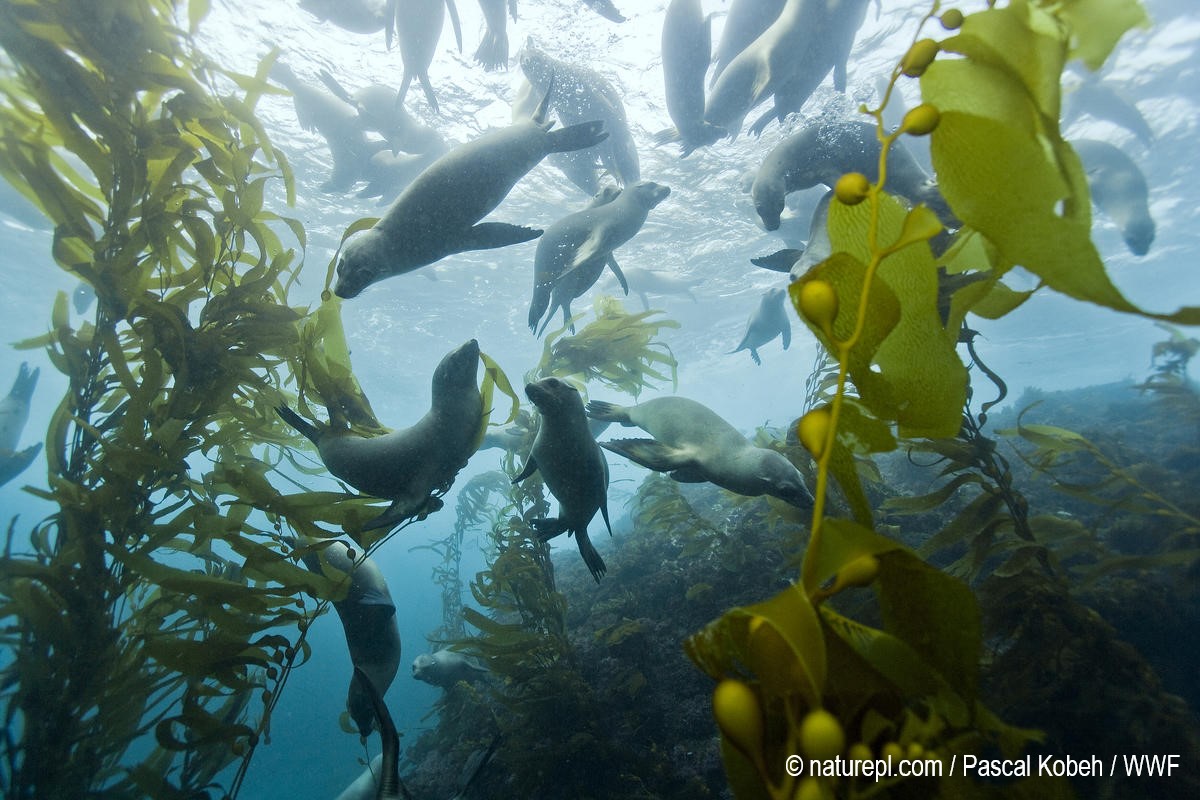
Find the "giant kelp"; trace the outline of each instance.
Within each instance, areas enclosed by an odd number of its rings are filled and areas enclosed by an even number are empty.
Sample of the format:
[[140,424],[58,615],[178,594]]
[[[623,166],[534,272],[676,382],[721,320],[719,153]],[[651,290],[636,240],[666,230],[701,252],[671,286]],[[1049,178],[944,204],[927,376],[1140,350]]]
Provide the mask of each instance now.
[[277,459],[265,445],[286,438],[271,409],[284,398],[281,387],[304,359],[303,311],[288,304],[287,287],[306,239],[302,225],[269,209],[294,193],[292,175],[283,154],[273,148],[254,114],[271,58],[253,76],[230,73],[208,63],[176,20],[181,11],[193,31],[207,13],[207,0],[38,1],[0,1],[0,44],[8,55],[0,77],[0,173],[45,214],[54,226],[52,254],[59,267],[95,288],[95,319],[73,325],[64,294],[55,301],[48,332],[19,346],[43,349],[70,385],[46,432],[47,488],[26,488],[57,506],[25,539],[11,529],[0,567],[0,614],[13,658],[1,680],[7,733],[0,745],[0,776],[7,797],[205,797],[230,763],[241,762],[225,794],[235,794],[253,749],[269,732],[270,713],[292,667],[306,659],[304,633],[316,612],[345,588],[296,564],[283,533],[326,534],[319,523],[346,522],[347,513],[306,492],[284,494],[273,484]]
[[[1004,725],[982,705],[979,690],[983,631],[977,598],[966,583],[926,563],[918,554],[877,532],[851,456],[893,449],[899,438],[922,440],[949,460],[951,480],[925,503],[935,505],[965,486],[976,486],[980,494],[930,547],[967,542],[967,554],[958,564],[968,577],[988,566],[991,575],[1026,587],[1033,580],[1044,599],[1029,614],[1053,613],[1067,627],[1089,617],[1069,600],[1006,465],[969,411],[969,375],[956,350],[965,313],[1002,317],[1029,296],[1006,288],[1001,278],[1019,263],[1051,289],[1116,310],[1190,324],[1200,323],[1200,309],[1190,307],[1166,314],[1145,312],[1126,300],[1112,284],[1090,239],[1090,203],[1082,168],[1058,129],[1061,74],[1068,60],[1077,57],[1096,70],[1125,31],[1147,19],[1137,0],[1078,0],[1066,3],[1016,0],[967,15],[934,2],[920,29],[937,19],[949,34],[943,41],[920,37],[893,71],[881,108],[871,109],[882,146],[878,184],[852,174],[838,182],[827,225],[834,253],[791,285],[796,310],[839,365],[829,402],[809,410],[800,420],[797,435],[818,462],[816,501],[799,581],[772,599],[733,610],[687,641],[688,654],[718,682],[714,700],[727,772],[739,798],[852,797],[916,790],[923,795],[978,796],[992,791],[959,775],[880,783],[786,774],[784,757],[792,753],[814,758],[924,753],[936,761],[985,748],[1015,754],[1038,734]],[[882,192],[890,144],[903,135],[930,135],[938,182],[959,227],[951,236],[928,207],[910,208]],[[919,76],[924,103],[908,112],[897,131],[886,133],[881,115],[898,80]],[[844,591],[873,586],[875,624],[865,624],[833,608]],[[835,475],[850,502],[855,521],[826,516],[829,476]],[[1069,792],[1052,778],[1034,775],[1009,791]],[[973,278],[947,290],[947,281],[968,271]]]

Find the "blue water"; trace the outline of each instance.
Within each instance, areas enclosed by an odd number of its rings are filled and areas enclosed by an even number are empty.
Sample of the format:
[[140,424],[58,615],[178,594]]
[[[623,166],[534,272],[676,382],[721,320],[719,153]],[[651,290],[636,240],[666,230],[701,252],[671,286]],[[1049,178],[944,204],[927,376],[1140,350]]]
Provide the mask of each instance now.
[[[678,393],[702,401],[743,430],[786,423],[797,415],[816,344],[797,321],[790,351],[770,343],[758,368],[745,353],[731,354],[761,293],[778,282],[778,275],[750,266],[748,259],[785,246],[756,226],[750,201],[739,189],[744,174],[803,119],[772,127],[759,139],[724,140],[681,161],[673,147],[655,148],[651,136],[667,125],[659,49],[665,0],[617,2],[630,21],[616,26],[572,0],[519,0],[519,19],[508,26],[513,56],[528,35],[554,56],[594,67],[622,93],[640,153],[642,176],[673,187],[636,239],[617,253],[622,263],[694,278],[698,302],[671,295],[654,302],[682,327],[663,336],[680,362]],[[1157,137],[1149,148],[1115,125],[1081,118],[1068,136],[1106,139],[1127,149],[1146,174],[1159,233],[1147,257],[1131,256],[1113,224],[1098,213],[1094,238],[1117,283],[1135,303],[1164,312],[1200,300],[1200,161],[1195,154],[1200,126],[1200,16],[1190,0],[1156,0],[1147,7],[1167,24],[1127,36],[1104,76],[1136,100]],[[398,428],[414,421],[428,407],[429,377],[442,354],[474,336],[515,381],[538,362],[543,346],[525,327],[534,243],[499,250],[453,256],[434,266],[377,284],[343,307],[356,372],[381,422]],[[1027,387],[1058,389],[1145,377],[1152,344],[1163,336],[1150,322],[1042,293],[1000,322],[977,321],[989,365],[1009,380],[1011,398]],[[270,744],[257,752],[242,797],[265,800],[333,797],[360,771],[358,738],[338,728],[351,667],[339,624],[330,614],[312,629],[313,661],[292,676],[272,721]],[[326,67],[348,87],[400,81],[400,54],[386,50],[382,35],[360,36],[320,23],[290,2],[217,0],[200,36],[201,46],[222,64],[249,73],[271,46],[306,81]],[[396,602],[404,649],[400,672],[386,698],[407,743],[415,739],[440,691],[412,679],[408,667],[442,619],[439,590],[430,577],[436,556],[414,547],[444,538],[453,527],[453,491],[444,511],[402,532],[376,556]],[[265,97],[259,109],[276,143],[288,153],[297,174],[297,208],[275,210],[302,220],[310,234],[304,276],[292,302],[315,304],[340,235],[353,220],[383,211],[371,201],[324,193],[317,187],[328,178],[328,151],[318,135],[300,131],[289,97]],[[447,23],[431,72],[443,113],[434,117],[416,86],[407,97],[410,111],[457,143],[508,121],[521,70],[485,73],[470,60],[483,26],[477,4],[460,0],[465,52],[457,53]],[[1,297],[7,298],[0,328],[7,343],[44,333],[56,291],[72,292],[76,282],[56,268],[49,255],[50,234],[19,213],[20,200],[0,195]],[[874,100],[875,81],[906,48],[924,3],[906,0],[871,7],[853,53],[847,98],[824,85],[805,108],[805,117],[851,113],[856,103]],[[543,227],[587,201],[555,171],[543,164],[520,183],[490,219]],[[42,373],[23,446],[39,439],[67,385],[39,351],[0,350],[0,382],[11,380],[21,360],[42,366]],[[0,518],[18,514],[26,525],[51,511],[21,488],[46,482],[42,457],[24,475],[0,489]],[[613,457],[613,487],[609,505],[616,515],[645,472]],[[457,480],[500,465],[498,450],[480,452]],[[484,562],[468,536],[463,578],[468,581]],[[614,394],[593,386],[594,398],[620,400]],[[705,11],[722,12],[728,3],[709,2]],[[1014,288],[1029,288],[1033,281],[1017,276]],[[576,303],[576,312],[587,309],[591,293]],[[724,21],[719,14],[713,22],[715,40]],[[609,278],[598,289],[616,291]]]

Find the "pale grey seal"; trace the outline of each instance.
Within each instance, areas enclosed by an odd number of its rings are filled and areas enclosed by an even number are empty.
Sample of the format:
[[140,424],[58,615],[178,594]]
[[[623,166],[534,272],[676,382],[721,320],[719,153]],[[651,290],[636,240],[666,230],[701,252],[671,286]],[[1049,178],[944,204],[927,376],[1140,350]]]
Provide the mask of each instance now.
[[612,0],[583,0],[584,4],[591,8],[603,17],[611,21],[620,23],[627,20],[616,7]]
[[398,0],[300,0],[299,6],[315,16],[322,22],[328,21],[339,27],[354,33],[368,34],[384,30],[387,49],[391,48],[395,31],[395,21]]
[[463,48],[460,24],[454,0],[405,0],[403,13],[398,13],[396,19],[396,29],[404,70],[402,81],[396,99],[397,104],[402,104],[414,78],[420,83],[428,103],[435,114],[440,112],[438,101],[428,74],[442,31],[446,12],[449,11],[459,51]]
[[758,307],[748,321],[747,329],[741,341],[733,353],[748,349],[755,364],[762,365],[757,349],[778,337],[782,337],[783,350],[789,349],[791,338],[791,328],[790,321],[785,305],[787,290],[777,287],[768,290],[761,299]]
[[[662,34],[661,46],[667,110],[681,145],[682,155],[686,156],[697,148],[712,143],[725,136],[725,130],[705,122],[705,79],[711,46],[711,17],[703,14],[700,0],[671,0],[666,12]],[[665,141],[671,132],[667,131],[657,137],[659,141]]]
[[276,410],[284,420],[316,445],[322,461],[332,474],[360,492],[393,501],[387,511],[366,525],[367,529],[391,526],[414,516],[440,507],[438,496],[446,491],[474,451],[484,412],[481,395],[476,382],[479,354],[478,343],[473,339],[446,355],[435,370],[432,382],[432,400],[430,410],[411,427],[372,437],[365,437],[346,430],[313,425],[283,405]]
[[1155,237],[1156,229],[1154,221],[1150,214],[1148,198],[1149,192],[1146,180],[1134,161],[1119,148],[1102,141],[1082,139],[1070,141],[1085,167],[1092,202],[1116,223],[1129,250],[1139,257],[1147,253]]
[[39,367],[29,371],[27,364],[23,362],[9,394],[0,403],[0,487],[14,478],[29,466],[41,450],[42,446],[40,442],[22,450],[16,450],[20,437],[27,422],[32,398],[40,372]]
[[335,294],[344,298],[354,298],[368,285],[391,276],[406,273],[452,254],[468,250],[496,248],[527,241],[542,234],[539,230],[498,222],[478,222],[501,202],[516,183],[549,153],[589,147],[605,139],[601,121],[592,121],[553,131],[545,120],[548,92],[534,117],[485,134],[446,153],[411,182],[372,228],[344,243],[338,264]]
[[[755,177],[751,190],[755,208],[767,231],[778,229],[787,193],[822,184],[831,187],[846,172],[861,172],[873,181],[877,178],[880,145],[874,124],[863,122],[816,122],[784,140],[766,156]],[[898,140],[889,151],[886,190],[915,202],[924,202],[940,214],[949,214],[935,185]]]
[[[302,560],[310,570],[334,580],[349,576],[349,589],[344,599],[333,604],[343,628],[353,666],[368,675],[373,686],[381,692],[386,692],[397,672],[401,657],[401,642],[395,606],[382,573],[377,564],[340,541],[334,541],[328,546],[315,551],[310,545],[302,550]],[[346,706],[362,737],[368,735],[374,728],[374,710],[370,699],[359,682],[351,680]],[[327,572],[326,565],[334,571]]]
[[625,187],[640,180],[640,164],[637,150],[630,131],[622,99],[610,82],[592,69],[553,58],[540,50],[532,40],[528,40],[521,52],[520,65],[526,77],[539,93],[549,93],[551,106],[564,124],[569,125],[596,119],[603,121],[605,129],[610,135],[607,141],[594,151],[605,169]]
[[541,413],[540,425],[525,467],[513,482],[524,480],[537,470],[551,493],[559,501],[559,517],[532,521],[532,525],[544,541],[565,532],[575,537],[580,553],[597,583],[606,571],[605,563],[590,541],[587,531],[589,523],[599,509],[611,536],[607,503],[608,469],[603,453],[590,432],[581,396],[576,388],[557,378],[551,377],[526,385],[526,394]]
[[461,653],[446,648],[430,653],[419,654],[412,663],[412,675],[414,679],[443,688],[449,688],[461,681],[471,683],[480,679],[488,673],[487,669],[474,663]]
[[[485,34],[474,56],[475,60],[489,71],[507,68],[509,53],[506,12],[508,4],[506,0],[478,0],[486,27]],[[514,22],[516,18],[515,2],[511,9]]]
[[614,440],[601,443],[602,448],[622,455],[649,469],[667,473],[679,482],[709,482],[735,493],[748,496],[771,495],[800,508],[810,508],[814,501],[798,470],[781,453],[753,445],[731,425],[706,406],[686,398],[672,396],[659,398],[627,407],[600,401],[589,401],[586,412],[593,418],[641,428],[655,438]]
[[715,82],[733,59],[760,36],[778,17],[784,6],[786,0],[733,0],[727,13],[721,36],[713,52],[714,69],[710,84]]
[[[565,325],[570,316],[570,303],[595,283],[607,263],[627,292],[628,284],[612,256],[614,250],[631,239],[642,227],[650,211],[671,193],[669,187],[650,181],[643,181],[624,190],[613,200],[572,214],[553,224],[539,242],[535,257],[535,285],[529,313],[529,325],[540,337],[557,309],[562,309]],[[544,317],[540,330],[536,326]]]

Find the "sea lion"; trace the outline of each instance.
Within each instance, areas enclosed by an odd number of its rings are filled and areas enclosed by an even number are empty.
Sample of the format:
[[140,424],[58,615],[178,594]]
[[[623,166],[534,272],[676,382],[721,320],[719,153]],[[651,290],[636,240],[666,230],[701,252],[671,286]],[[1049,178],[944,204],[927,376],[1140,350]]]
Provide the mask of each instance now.
[[[568,152],[552,153],[547,156],[546,161],[560,171],[573,184],[589,196],[594,196],[600,189],[600,181],[597,165],[597,157],[590,149],[584,149]],[[532,116],[539,97],[537,91],[527,78],[522,78],[517,94],[511,105],[513,121]]]
[[351,188],[362,175],[365,165],[373,154],[386,146],[384,142],[368,140],[359,123],[357,110],[352,106],[335,95],[301,81],[287,65],[277,62],[271,67],[270,76],[291,91],[297,117],[302,129],[317,132],[326,140],[333,161],[331,178],[319,187],[326,192],[343,192]]
[[[711,17],[703,14],[700,0],[672,0],[666,11],[662,35],[661,48],[667,109],[685,157],[697,148],[710,144],[725,136],[724,130],[705,122],[705,79],[711,46]],[[667,138],[669,131],[659,135],[660,140]]]
[[380,770],[375,797],[379,800],[411,800],[411,795],[400,778],[398,765],[399,755],[399,736],[392,718],[379,690],[373,683],[365,671],[355,667],[352,685],[356,685],[359,692],[369,700],[373,715],[378,723],[381,740],[381,753]]
[[733,353],[748,349],[755,364],[761,366],[761,359],[756,349],[780,336],[784,350],[789,349],[791,338],[791,327],[784,303],[787,293],[785,289],[776,287],[769,290],[762,298],[758,307],[749,320],[746,331],[741,341]]
[[300,7],[317,17],[322,22],[328,22],[354,33],[368,34],[384,30],[387,49],[391,49],[395,28],[396,13],[398,0],[300,0]]
[[[613,201],[577,212],[553,224],[539,242],[535,257],[535,286],[529,314],[529,325],[540,337],[557,309],[562,309],[565,325],[570,316],[570,303],[594,284],[607,263],[628,293],[628,284],[612,256],[614,250],[632,238],[645,223],[648,213],[670,194],[669,187],[649,181],[642,181],[624,191]],[[536,327],[545,316],[541,328]]]
[[[397,672],[401,657],[401,641],[396,616],[396,609],[381,570],[375,562],[341,542],[336,540],[319,551],[304,549],[301,557],[306,567],[313,572],[336,580],[347,574],[351,578],[346,598],[333,604],[343,628],[353,666],[370,677],[372,685],[382,692],[386,692]],[[347,708],[361,735],[366,737],[373,730],[374,716],[372,704],[359,682],[352,680],[348,691]],[[334,572],[325,571],[328,565]]]
[[709,85],[713,85],[733,59],[760,36],[778,17],[787,0],[733,0],[728,10],[720,39],[713,53],[714,70]]
[[[480,63],[487,71],[507,68],[509,52],[506,11],[507,0],[478,0],[485,22],[486,32],[474,56],[476,62]],[[515,4],[513,10],[513,19],[515,20]]]
[[592,69],[555,59],[538,49],[533,40],[527,40],[520,57],[521,70],[539,93],[549,93],[551,105],[564,125],[576,124],[588,120],[600,119],[610,135],[606,143],[594,152],[611,175],[626,187],[640,180],[640,167],[638,153],[629,128],[622,100],[612,84]]
[[[880,146],[874,124],[863,122],[818,122],[806,127],[783,141],[766,156],[755,177],[751,190],[755,208],[766,230],[777,230],[787,194],[821,184],[831,187],[846,172],[861,172],[873,181],[877,179]],[[924,202],[941,215],[949,213],[935,185],[898,140],[892,145],[888,158],[886,190],[915,202]]]
[[474,663],[460,653],[449,649],[443,649],[435,652],[419,654],[412,663],[412,675],[414,679],[443,688],[449,688],[461,681],[471,683],[480,679],[488,673],[487,669]]
[[396,90],[381,84],[370,84],[351,93],[344,88],[329,71],[322,69],[319,75],[321,81],[335,96],[356,109],[360,128],[378,133],[384,137],[393,153],[426,154],[434,153],[439,154],[446,150],[446,144],[440,133],[412,117],[403,105],[396,102]]
[[870,0],[821,0],[816,4],[824,10],[820,21],[808,36],[807,57],[791,79],[777,88],[774,94],[773,108],[753,123],[750,128],[751,134],[758,136],[772,120],[783,121],[787,114],[799,111],[832,69],[834,87],[837,92],[845,92],[847,79],[847,64],[857,31],[863,23]]
[[683,295],[697,303],[697,299],[691,290],[697,285],[695,281],[662,272],[632,267],[625,267],[623,271],[629,283],[631,291],[640,297],[644,310],[649,310],[648,294],[665,295]]
[[797,469],[780,453],[753,445],[726,421],[702,404],[686,398],[669,396],[626,407],[599,401],[589,401],[586,411],[591,418],[617,422],[623,425],[640,427],[655,438],[614,440],[601,443],[601,447],[624,456],[649,469],[669,473],[674,480],[682,482],[709,482],[735,493],[748,496],[771,495],[800,508],[810,508],[814,502]]
[[611,536],[611,528],[607,507],[608,467],[602,452],[589,430],[581,396],[576,388],[557,378],[551,377],[526,385],[526,394],[541,413],[540,425],[524,469],[512,480],[515,484],[538,471],[550,492],[559,501],[559,517],[531,521],[543,541],[565,532],[575,536],[580,553],[597,584],[606,571],[605,563],[588,538],[588,524],[599,509]]
[[1147,121],[1134,102],[1114,86],[1093,78],[1086,80],[1065,96],[1062,116],[1064,124],[1072,122],[1084,113],[1096,119],[1106,120],[1122,127],[1135,134],[1142,143],[1149,146],[1153,143],[1155,136]]
[[[779,15],[764,32],[734,58],[713,85],[706,103],[705,122],[725,130],[731,137],[737,134],[747,113],[801,74],[809,74],[820,69],[822,65],[831,62],[819,37],[825,15],[825,4],[819,0],[787,0]],[[822,76],[829,70],[827,65]]]
[[549,93],[545,95],[533,118],[522,120],[451,149],[420,174],[399,196],[373,227],[344,243],[338,264],[335,294],[345,299],[357,296],[366,286],[393,275],[404,274],[449,255],[467,250],[496,248],[527,241],[542,234],[539,230],[497,222],[478,222],[501,202],[515,184],[549,153],[591,147],[605,138],[601,121],[592,121],[552,131],[545,119]]
[[1136,163],[1117,147],[1101,141],[1082,139],[1070,141],[1085,167],[1092,202],[1116,223],[1129,250],[1136,255],[1143,256],[1148,252],[1156,233],[1155,223],[1149,212],[1147,183]]
[[366,525],[366,529],[390,526],[416,515],[440,507],[439,495],[447,490],[475,450],[476,440],[484,413],[481,395],[476,383],[479,354],[478,342],[472,339],[446,355],[437,366],[432,379],[432,401],[430,410],[411,427],[372,437],[363,437],[348,430],[314,426],[284,405],[275,409],[284,420],[316,445],[322,461],[333,475],[360,492],[393,501],[391,506],[377,518]]
[[463,50],[460,24],[454,0],[405,0],[404,12],[396,16],[396,29],[404,71],[402,80],[395,102],[402,105],[412,81],[416,79],[420,84],[430,107],[436,115],[440,112],[438,101],[428,74],[442,31],[446,12],[449,11],[459,51]]
[[39,367],[29,371],[27,364],[23,362],[9,394],[0,403],[0,486],[4,485],[25,470],[41,451],[42,443],[37,443],[23,450],[17,451],[20,437],[27,422],[32,398],[40,372]]

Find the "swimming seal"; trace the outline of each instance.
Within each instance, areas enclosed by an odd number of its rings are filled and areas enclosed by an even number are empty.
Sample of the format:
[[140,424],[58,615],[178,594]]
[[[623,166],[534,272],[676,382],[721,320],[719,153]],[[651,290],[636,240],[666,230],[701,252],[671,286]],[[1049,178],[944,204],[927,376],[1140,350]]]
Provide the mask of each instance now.
[[750,259],[752,264],[774,271],[788,273],[791,281],[798,280],[812,267],[829,257],[832,253],[832,245],[828,233],[828,221],[829,205],[834,193],[830,190],[825,193],[818,202],[813,212],[806,246],[801,249],[784,249],[763,257]]
[[778,17],[787,0],[733,0],[728,10],[720,39],[713,53],[714,70],[709,85],[713,85],[732,60],[764,32]]
[[591,8],[603,17],[611,21],[619,23],[626,21],[626,17],[622,15],[611,0],[583,0],[584,4]]
[[439,495],[448,489],[475,449],[476,439],[484,412],[481,395],[476,383],[479,354],[478,342],[472,339],[445,356],[435,370],[432,381],[432,403],[429,411],[411,427],[372,437],[365,437],[344,429],[314,426],[284,405],[275,409],[284,420],[316,445],[322,461],[332,474],[360,492],[393,501],[388,509],[364,528],[369,529],[391,526],[411,517],[440,507]]
[[748,496],[771,495],[800,508],[811,508],[814,502],[797,469],[781,453],[753,445],[731,425],[704,405],[690,399],[675,396],[658,398],[629,407],[598,401],[589,401],[586,412],[593,418],[641,428],[655,438],[614,440],[601,443],[601,447],[624,456],[649,469],[669,473],[674,480],[682,482],[709,482],[735,493]]
[[599,509],[611,536],[607,504],[608,468],[603,453],[590,432],[582,399],[577,389],[560,379],[552,377],[526,385],[526,394],[541,413],[541,422],[525,467],[512,483],[522,481],[537,471],[559,504],[559,517],[535,520],[531,523],[541,538],[547,540],[565,532],[575,537],[581,555],[597,584],[606,571],[605,563],[590,541],[587,531],[589,523]]
[[[711,46],[711,17],[703,14],[700,0],[672,0],[666,12],[662,34],[661,48],[667,110],[674,125],[685,157],[698,148],[712,143],[725,136],[725,130],[705,122],[705,79]],[[658,141],[665,141],[670,130],[658,136]]]
[[488,673],[487,669],[474,663],[460,653],[445,648],[436,652],[419,654],[412,663],[412,678],[443,688],[452,687],[460,681],[470,683],[481,678]]
[[393,40],[398,0],[300,0],[299,6],[315,16],[322,22],[330,22],[337,26],[354,33],[369,34],[384,29],[386,46],[390,50]]
[[622,269],[629,282],[631,291],[640,297],[644,310],[649,310],[648,294],[665,295],[684,295],[694,302],[698,302],[692,290],[698,282],[679,277],[663,272],[631,267]]
[[1147,253],[1155,237],[1156,229],[1149,210],[1147,184],[1143,175],[1133,160],[1117,147],[1104,142],[1093,140],[1072,140],[1071,144],[1079,156],[1085,169],[1092,200],[1096,206],[1114,221],[1120,229],[1128,250],[1141,257]]
[[[861,172],[871,181],[877,180],[880,146],[874,124],[862,122],[817,122],[786,138],[766,156],[755,177],[751,190],[755,208],[766,230],[771,231],[778,229],[787,194],[821,184],[831,187],[846,172]],[[949,213],[935,185],[907,151],[896,141],[888,153],[886,190],[914,202],[924,202],[941,215]]]
[[40,371],[37,367],[29,371],[27,364],[23,362],[9,394],[0,403],[0,486],[4,485],[25,470],[41,451],[42,443],[37,443],[21,451],[16,450],[21,435],[28,419],[32,395],[37,383]]
[[442,32],[446,11],[450,12],[452,24],[460,52],[462,48],[461,32],[456,8],[452,0],[406,0],[403,12],[396,15],[396,30],[404,71],[403,77],[395,102],[402,105],[412,81],[416,79],[422,88],[428,103],[435,114],[440,113],[438,102],[428,74]]
[[[301,557],[306,567],[313,572],[334,579],[349,574],[350,582],[346,598],[333,604],[343,628],[353,666],[367,675],[376,689],[385,693],[395,677],[401,657],[401,640],[395,613],[396,609],[381,571],[373,560],[355,552],[342,541],[335,541],[318,552],[305,548]],[[361,735],[368,736],[374,728],[374,711],[370,698],[364,691],[360,682],[352,680],[348,691],[347,708]],[[325,565],[333,569],[333,574],[326,572]]]
[[534,117],[485,134],[444,154],[411,182],[372,228],[344,243],[337,267],[336,296],[352,299],[371,283],[430,264],[448,255],[469,250],[496,248],[527,241],[542,234],[539,230],[498,222],[478,222],[504,200],[511,188],[549,153],[590,147],[606,138],[599,120],[554,130],[544,121],[549,93],[545,95]]
[[608,140],[594,152],[608,172],[625,187],[640,180],[640,164],[636,146],[630,132],[625,109],[621,97],[609,81],[592,69],[553,58],[540,50],[532,40],[527,40],[520,56],[520,68],[535,89],[550,96],[550,104],[565,126],[600,119],[609,135]]
[[791,327],[784,303],[787,292],[782,288],[771,288],[762,298],[758,307],[748,322],[747,329],[741,341],[733,353],[748,349],[755,364],[761,365],[761,358],[756,350],[781,335],[783,349],[787,351],[791,340]]
[[342,86],[328,70],[323,69],[319,74],[320,79],[330,92],[357,111],[359,127],[364,130],[377,132],[385,138],[389,147],[393,153],[401,152],[413,154],[440,154],[447,149],[445,141],[437,131],[413,118],[403,105],[396,102],[396,90],[382,84],[370,84],[351,93]]
[[[614,250],[628,241],[641,229],[650,211],[671,193],[669,187],[650,181],[643,181],[624,190],[613,200],[572,214],[553,224],[539,242],[535,257],[535,285],[529,313],[529,326],[541,336],[557,309],[562,309],[564,325],[570,320],[570,302],[594,284],[607,263],[628,293],[628,285],[612,255]],[[536,327],[545,316],[541,328]]]

